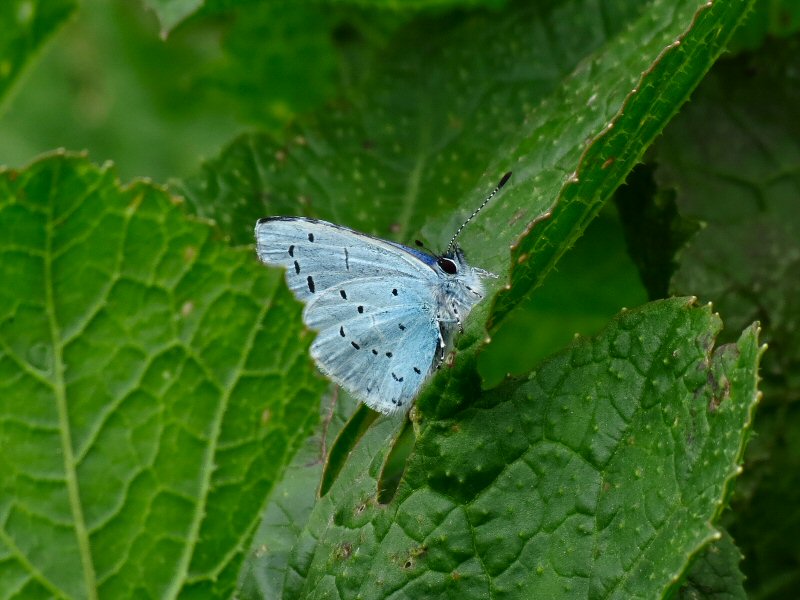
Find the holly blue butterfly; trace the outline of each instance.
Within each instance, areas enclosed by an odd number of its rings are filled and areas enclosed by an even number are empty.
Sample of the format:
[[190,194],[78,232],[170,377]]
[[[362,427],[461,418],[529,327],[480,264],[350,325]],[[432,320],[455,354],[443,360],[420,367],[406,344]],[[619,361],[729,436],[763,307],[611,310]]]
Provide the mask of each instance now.
[[329,222],[301,217],[270,217],[259,219],[255,229],[258,256],[263,263],[285,267],[288,286],[305,305],[303,319],[307,326],[319,332],[309,351],[322,372],[372,409],[387,414],[407,409],[430,373],[441,364],[448,344],[470,311],[484,296],[482,277],[495,277],[491,273],[468,265],[455,240],[464,227],[506,183],[511,172],[505,174],[495,189],[458,229],[443,254],[437,256],[397,243],[376,238]]

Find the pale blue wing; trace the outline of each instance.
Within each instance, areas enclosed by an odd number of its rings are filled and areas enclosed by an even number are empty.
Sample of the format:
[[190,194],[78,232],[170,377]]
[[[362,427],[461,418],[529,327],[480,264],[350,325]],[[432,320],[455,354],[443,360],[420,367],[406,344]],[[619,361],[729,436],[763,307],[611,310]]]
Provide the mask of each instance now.
[[326,222],[296,217],[275,217],[258,220],[255,231],[258,256],[264,263],[285,266],[287,282],[290,288],[301,301],[308,302],[318,293],[349,280],[355,280],[366,277],[404,277],[433,281],[437,276],[430,266],[434,258],[408,248],[356,232],[350,229]]
[[304,322],[319,333],[311,348],[311,354],[326,375],[373,409],[386,413],[404,410],[409,406],[431,369],[439,343],[439,326],[437,321],[436,290],[438,276],[431,266],[437,259],[412,249],[375,238],[330,223],[301,218],[277,218],[260,219],[256,227],[257,252],[264,263],[284,266],[289,287],[301,301],[305,302]]
[[326,375],[375,410],[388,413],[406,409],[416,395],[431,369],[439,343],[439,332],[433,295],[429,287],[417,280],[405,277],[389,278],[382,276],[350,281],[319,294],[305,307],[304,320],[311,327],[320,331],[311,348],[311,354]]

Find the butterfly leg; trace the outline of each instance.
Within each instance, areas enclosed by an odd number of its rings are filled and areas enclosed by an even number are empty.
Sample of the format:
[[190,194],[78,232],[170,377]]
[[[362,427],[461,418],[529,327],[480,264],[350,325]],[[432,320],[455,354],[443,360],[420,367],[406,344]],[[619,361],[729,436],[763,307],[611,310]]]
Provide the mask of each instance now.
[[457,308],[455,303],[452,303],[451,306],[453,315],[459,331],[462,335],[464,331],[462,322]]
[[442,322],[439,323],[438,332],[439,360],[437,362],[436,368],[439,369],[443,363],[445,358],[445,354],[446,344],[444,336],[442,330]]

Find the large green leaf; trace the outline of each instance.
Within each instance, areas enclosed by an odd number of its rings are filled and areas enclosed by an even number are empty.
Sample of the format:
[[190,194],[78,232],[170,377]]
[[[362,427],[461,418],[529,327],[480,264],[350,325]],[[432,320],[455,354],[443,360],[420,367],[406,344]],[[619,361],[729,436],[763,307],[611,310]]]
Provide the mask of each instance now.
[[[591,129],[585,130],[579,144],[574,138],[559,172],[552,173],[558,201],[548,219],[526,234],[514,245],[510,287],[497,296],[491,317],[490,331],[498,326],[519,301],[531,293],[548,274],[558,259],[581,233],[605,201],[623,181],[630,170],[698,83],[724,49],[727,41],[752,2],[745,0],[704,4],[698,9],[696,4],[656,3],[595,62],[583,65],[576,88],[564,90],[564,97],[560,98],[559,115],[568,107],[570,118],[600,92],[616,112],[604,121],[591,120]],[[545,114],[539,118],[541,129],[546,133],[552,126]],[[653,32],[653,23],[661,22],[673,25]],[[577,123],[567,129],[581,130],[582,120],[574,119]],[[629,76],[620,78],[621,67]]]
[[4,0],[0,5],[0,71],[0,106],[2,106],[11,87],[25,67],[48,39],[66,20],[77,6],[77,0]]
[[764,324],[764,337],[771,347],[763,365],[765,404],[754,427],[759,434],[747,458],[744,482],[734,499],[729,529],[745,555],[743,566],[751,593],[763,598],[792,597],[800,584],[800,489],[791,475],[800,472],[800,374],[800,215],[797,190],[800,184],[800,40],[797,36],[782,42],[772,42],[756,56],[744,55],[718,65],[699,89],[692,103],[685,108],[654,148],[658,167],[654,174],[660,189],[673,192],[680,214],[704,225],[679,255],[680,264],[670,283],[674,293],[693,293],[716,304],[733,330],[757,318]]
[[[736,344],[713,347],[722,324],[707,305],[696,309],[688,299],[673,299],[623,313],[597,338],[579,340],[569,349],[548,360],[524,381],[507,383],[444,419],[422,420],[404,480],[388,505],[376,501],[379,473],[389,450],[384,437],[395,428],[391,419],[382,420],[364,437],[328,494],[319,501],[297,545],[287,576],[287,598],[510,598],[659,597],[675,587],[696,552],[720,534],[714,528],[739,465],[757,393],[757,327],[747,328]],[[464,390],[455,386],[441,393],[459,396]]]
[[316,418],[323,383],[315,374],[306,353],[311,334],[298,325],[299,306],[280,282],[280,274],[262,269],[248,251],[232,249],[215,237],[209,224],[186,218],[176,199],[154,186],[142,183],[120,188],[110,167],[97,168],[78,157],[52,156],[21,170],[0,172],[0,348],[0,560],[3,597],[119,598],[132,596],[169,597],[180,592],[229,597],[267,495]]
[[[343,101],[303,121],[280,143],[265,135],[245,135],[204,167],[203,175],[179,187],[198,213],[215,219],[235,244],[251,242],[254,219],[271,214],[302,214],[325,218],[354,228],[408,243],[421,233],[431,247],[442,249],[457,227],[508,168],[515,173],[503,192],[465,232],[461,241],[471,262],[501,275],[493,290],[500,288],[509,270],[509,247],[560,197],[555,217],[536,227],[546,230],[540,259],[522,250],[534,236],[528,235],[513,255],[512,290],[503,296],[491,319],[494,332],[512,309],[549,273],[555,260],[569,247],[721,51],[722,46],[748,4],[747,0],[710,4],[693,1],[614,2],[598,5],[584,0],[515,4],[502,13],[470,13],[463,17],[417,21],[400,33],[362,85]],[[489,301],[479,306],[460,345],[462,351],[479,340],[491,306]],[[581,171],[577,184],[569,175]]]
[[322,403],[321,421],[314,433],[296,454],[273,493],[258,530],[253,539],[253,544],[240,578],[238,594],[240,598],[247,599],[265,598],[269,599],[281,597],[286,568],[291,551],[317,499],[317,494],[322,473],[331,445],[356,407],[356,401],[335,389],[330,400]]

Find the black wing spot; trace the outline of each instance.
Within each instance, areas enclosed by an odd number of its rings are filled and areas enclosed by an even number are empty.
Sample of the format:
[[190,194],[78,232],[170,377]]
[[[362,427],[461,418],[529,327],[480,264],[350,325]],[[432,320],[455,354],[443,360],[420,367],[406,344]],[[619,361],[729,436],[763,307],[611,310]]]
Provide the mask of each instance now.
[[376,349],[372,349],[372,353],[377,356],[378,354],[377,350]]
[[344,248],[346,270],[350,271],[349,262],[349,254],[347,248]]
[[340,332],[339,332],[341,337],[345,337],[345,333],[343,329],[343,326],[340,326]]
[[309,242],[314,242],[314,237],[313,233],[308,233],[308,238]]
[[393,356],[392,352],[387,352],[385,353],[386,357],[391,358]]
[[351,340],[351,345],[357,350],[361,349],[360,348],[360,346],[356,343],[352,341]]
[[395,297],[396,295],[397,297],[398,293],[397,289],[392,289],[392,293]]
[[290,245],[288,249],[288,253],[292,258],[294,255],[294,245]]
[[403,323],[399,324],[399,328],[402,332],[403,331],[407,328],[402,324]]
[[346,300],[347,298],[347,296],[345,290],[340,290],[340,294],[342,298]]
[[421,370],[416,367],[413,368],[413,369],[417,374],[421,374]]
[[398,382],[403,382],[404,378],[402,377],[398,377],[393,371],[391,374],[394,380]]
[[296,274],[299,274],[300,272],[300,266],[297,260],[294,261],[294,266]]
[[307,278],[307,282],[308,286],[310,292],[313,293],[315,292],[315,285],[312,276],[308,276]]
[[357,308],[357,309],[359,313],[363,313],[364,311],[364,307],[360,305]]

